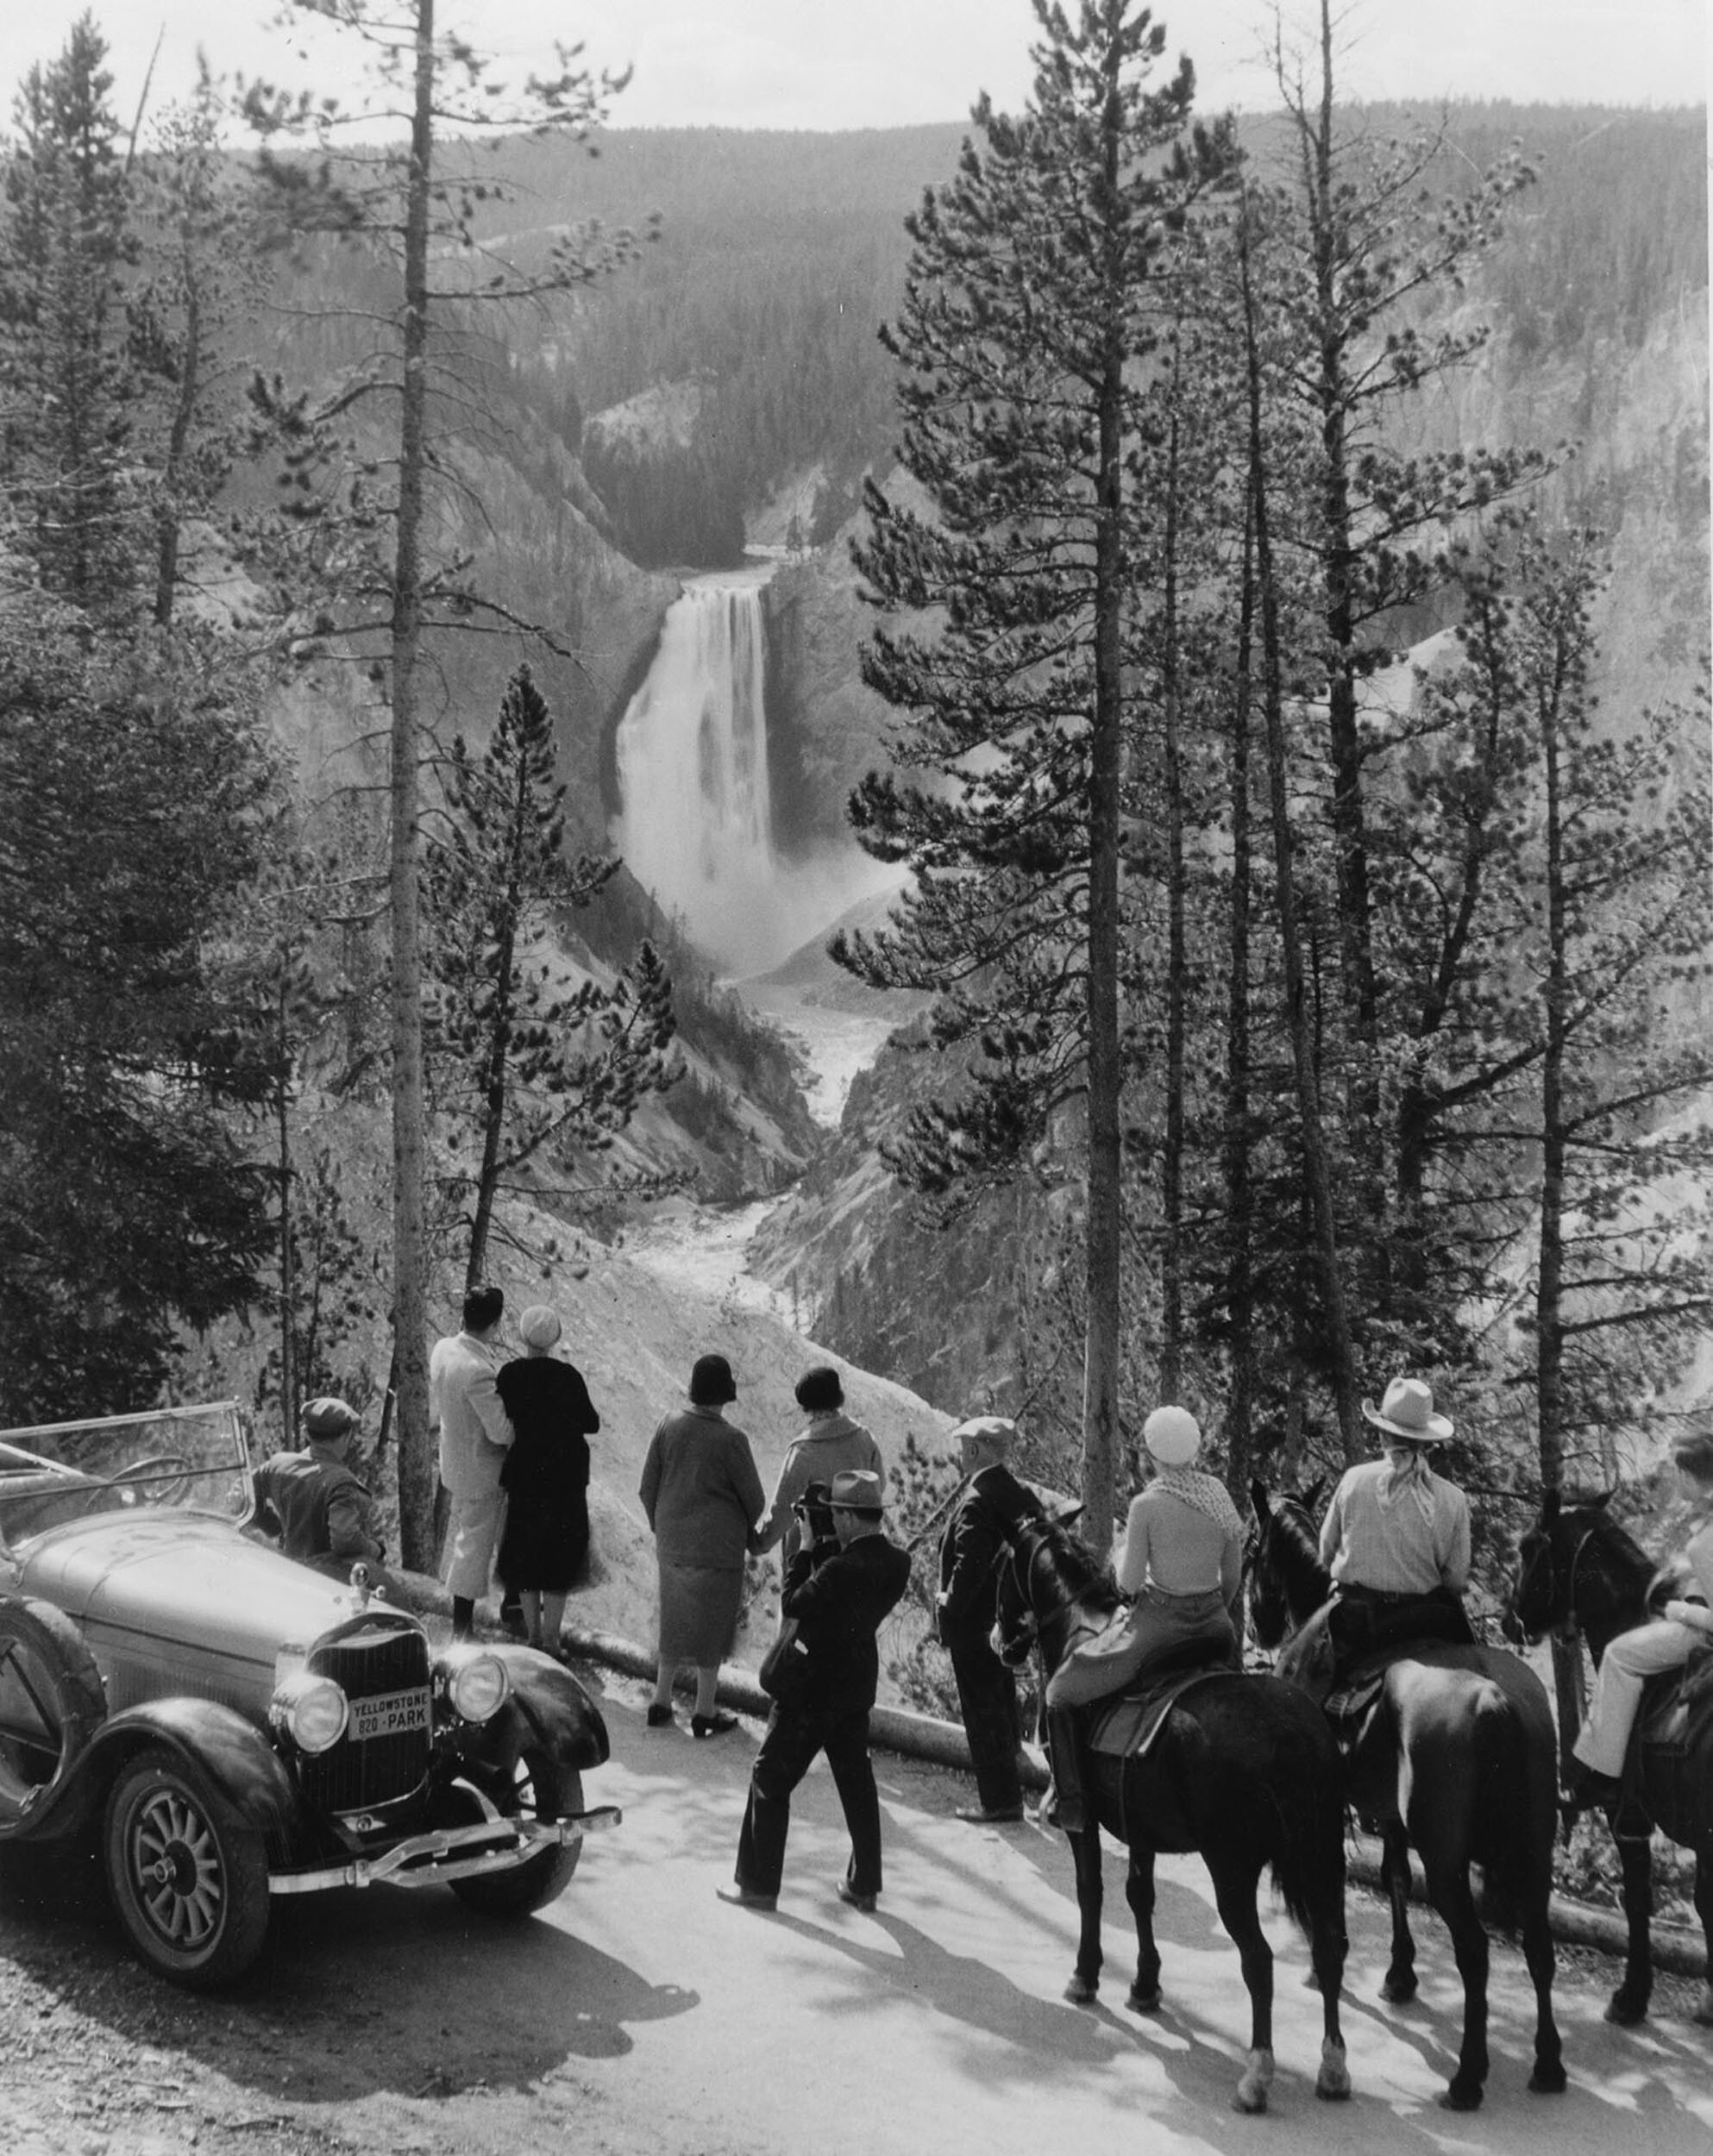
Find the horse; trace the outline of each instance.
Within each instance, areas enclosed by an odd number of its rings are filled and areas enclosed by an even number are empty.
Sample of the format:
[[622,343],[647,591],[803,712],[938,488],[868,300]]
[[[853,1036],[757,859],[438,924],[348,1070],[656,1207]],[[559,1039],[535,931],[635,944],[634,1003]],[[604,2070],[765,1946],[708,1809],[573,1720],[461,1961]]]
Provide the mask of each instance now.
[[[1464,2021],[1457,2068],[1439,2102],[1448,2110],[1471,2111],[1481,2104],[1490,2066],[1487,2042],[1489,1943],[1471,1884],[1471,1865],[1481,1865],[1488,1905],[1517,1921],[1537,2007],[1531,2091],[1559,2094],[1567,2082],[1551,2000],[1555,1958],[1547,1918],[1557,1814],[1554,1736],[1549,1702],[1539,1680],[1516,1656],[1502,1650],[1434,1641],[1409,1647],[1384,1670],[1374,1718],[1343,1764],[1343,1787],[1353,1808],[1377,1827],[1382,1843],[1382,1877],[1392,1918],[1391,1954],[1380,1996],[1398,2003],[1415,1996],[1415,1948],[1407,1918],[1411,1846],[1421,1860],[1429,1901],[1449,1928],[1464,1990]],[[1308,1510],[1301,1498],[1272,1502],[1258,1481],[1251,1485],[1257,1524],[1246,1554],[1252,1625],[1263,1647],[1289,1641],[1276,1666],[1277,1675],[1323,1702],[1330,1688],[1330,1645],[1321,1618],[1333,1587]]]
[[[1219,1666],[1171,1705],[1145,1757],[1118,1758],[1090,1752],[1085,1768],[1088,1825],[1070,1833],[1081,1926],[1076,1962],[1063,1996],[1079,2005],[1095,1999],[1101,1965],[1101,1825],[1129,1848],[1126,1898],[1136,1924],[1139,1953],[1126,2003],[1139,2014],[1159,2009],[1161,1963],[1152,1929],[1156,1852],[1198,1851],[1208,1865],[1221,1921],[1237,1947],[1252,2008],[1250,2046],[1233,2103],[1239,2112],[1264,2112],[1274,2070],[1271,2024],[1274,1960],[1257,1914],[1257,1886],[1263,1865],[1269,1865],[1289,1913],[1307,1935],[1323,2005],[1323,2040],[1315,2095],[1333,2101],[1351,2092],[1339,2011],[1346,1946],[1344,1923],[1345,1849],[1335,1752],[1323,1719],[1286,1685]],[[1123,1603],[1114,1583],[1058,1520],[1049,1520],[1032,1491],[1014,1484],[1018,1502],[1000,1564],[996,1600],[1001,1656],[1014,1667],[1036,1646],[1049,1677],[1075,1638],[1104,1625]]]
[[[1613,1636],[1649,1620],[1649,1589],[1657,1574],[1653,1562],[1605,1510],[1610,1495],[1565,1506],[1557,1490],[1547,1492],[1539,1520],[1520,1539],[1516,1576],[1507,1605],[1507,1630],[1519,1639],[1538,1639],[1549,1631],[1583,1632],[1597,1667]],[[1696,1852],[1694,1900],[1708,1950],[1707,1981],[1692,2019],[1713,2027],[1713,1724],[1703,1722],[1686,1773],[1670,1773],[1643,1747],[1626,1791],[1645,1826],[1657,1827],[1671,1841]],[[1628,1936],[1624,1977],[1605,2009],[1608,2021],[1630,2027],[1647,2015],[1652,1986],[1650,1925],[1652,1891],[1651,1843],[1647,1833],[1616,1833]],[[1613,1826],[1623,1799],[1607,1808],[1608,1824]]]

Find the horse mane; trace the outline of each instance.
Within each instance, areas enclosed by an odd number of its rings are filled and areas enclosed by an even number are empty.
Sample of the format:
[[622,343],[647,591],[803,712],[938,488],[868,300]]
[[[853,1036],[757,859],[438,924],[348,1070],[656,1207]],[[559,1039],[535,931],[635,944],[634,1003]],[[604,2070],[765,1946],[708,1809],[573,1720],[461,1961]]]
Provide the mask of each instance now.
[[1051,1563],[1055,1581],[1066,1600],[1097,1605],[1111,1613],[1124,1601],[1109,1567],[1100,1561],[1084,1542],[1057,1521],[1044,1519],[1040,1521],[1041,1545]]
[[1293,1611],[1305,1614],[1326,1601],[1331,1591],[1332,1576],[1321,1560],[1318,1539],[1300,1503],[1292,1498],[1275,1501],[1270,1512],[1269,1557],[1277,1567],[1287,1601]]
[[1637,1575],[1644,1582],[1653,1575],[1657,1568],[1655,1561],[1617,1520],[1614,1520],[1603,1503],[1584,1498],[1565,1507],[1559,1517],[1567,1522],[1574,1520],[1609,1558]]

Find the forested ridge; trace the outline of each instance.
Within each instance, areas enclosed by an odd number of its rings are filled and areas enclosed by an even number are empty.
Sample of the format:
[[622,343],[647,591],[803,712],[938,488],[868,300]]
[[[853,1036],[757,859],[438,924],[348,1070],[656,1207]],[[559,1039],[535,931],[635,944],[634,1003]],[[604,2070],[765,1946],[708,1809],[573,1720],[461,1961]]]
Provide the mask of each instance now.
[[[660,232],[623,278],[587,297],[568,315],[524,317],[507,325],[505,363],[522,403],[574,451],[587,417],[668,382],[700,385],[702,413],[693,444],[649,472],[597,458],[615,513],[651,561],[731,560],[743,517],[793,472],[820,463],[829,474],[826,511],[813,536],[824,541],[854,508],[856,475],[891,462],[896,436],[889,367],[875,332],[898,309],[905,266],[904,216],[953,168],[966,126],[818,135],[715,129],[606,130],[593,160],[558,146],[527,142],[482,158],[477,171],[518,191],[505,204],[477,204],[470,223],[478,242],[527,260],[544,235],[584,222],[635,229],[657,213]],[[1701,110],[1641,114],[1609,109],[1461,103],[1451,110],[1445,148],[1421,184],[1453,191],[1509,145],[1520,145],[1540,183],[1472,278],[1468,298],[1492,313],[1497,363],[1512,369],[1582,361],[1593,399],[1612,369],[1610,346],[1636,347],[1664,310],[1697,305],[1707,287],[1705,126]],[[352,361],[362,350],[363,328],[317,322],[283,330],[276,349],[313,372]],[[316,258],[314,284],[367,304],[361,256]],[[1276,119],[1245,117],[1238,135],[1260,173],[1288,154]],[[1423,119],[1418,110],[1372,105],[1351,114],[1352,124],[1379,138]]]

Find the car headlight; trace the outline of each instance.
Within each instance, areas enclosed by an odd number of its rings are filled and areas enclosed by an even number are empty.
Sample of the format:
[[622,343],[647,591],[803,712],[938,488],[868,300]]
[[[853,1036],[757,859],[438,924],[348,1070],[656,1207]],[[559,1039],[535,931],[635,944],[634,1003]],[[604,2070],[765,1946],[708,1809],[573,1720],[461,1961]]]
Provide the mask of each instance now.
[[331,1678],[300,1672],[279,1683],[273,1697],[272,1714],[276,1724],[284,1727],[299,1750],[311,1756],[325,1752],[340,1739],[348,1725],[349,1708],[345,1691]]
[[484,1723],[498,1712],[510,1694],[510,1680],[505,1664],[493,1654],[480,1652],[448,1664],[446,1670],[446,1695],[451,1708],[462,1720],[474,1723]]

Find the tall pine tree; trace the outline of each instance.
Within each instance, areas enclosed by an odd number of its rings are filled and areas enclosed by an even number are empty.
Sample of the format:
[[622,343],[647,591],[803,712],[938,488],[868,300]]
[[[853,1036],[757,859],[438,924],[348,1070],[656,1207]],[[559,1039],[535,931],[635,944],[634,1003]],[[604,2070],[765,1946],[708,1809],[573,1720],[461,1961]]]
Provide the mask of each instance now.
[[851,821],[871,853],[910,864],[914,884],[885,931],[837,939],[833,954],[871,982],[936,990],[936,1044],[975,1051],[963,1094],[920,1106],[890,1158],[904,1178],[927,1192],[1015,1170],[1038,1141],[1074,1112],[1087,1164],[1082,1488],[1091,1521],[1113,1517],[1118,1451],[1120,1294],[1120,799],[1127,699],[1122,665],[1132,575],[1126,538],[1126,455],[1134,424],[1132,374],[1157,342],[1154,287],[1189,198],[1222,166],[1224,145],[1200,136],[1185,150],[1194,78],[1187,60],[1156,87],[1165,31],[1128,0],[1086,0],[1075,14],[1038,0],[1033,97],[1018,118],[979,103],[957,177],[914,215],[905,308],[885,339],[900,367],[900,461],[930,505],[870,488],[869,530],[856,555],[875,600],[902,621],[878,631],[864,655],[864,678],[904,715],[888,743],[899,765],[933,774],[931,783],[874,774],[852,797]]

